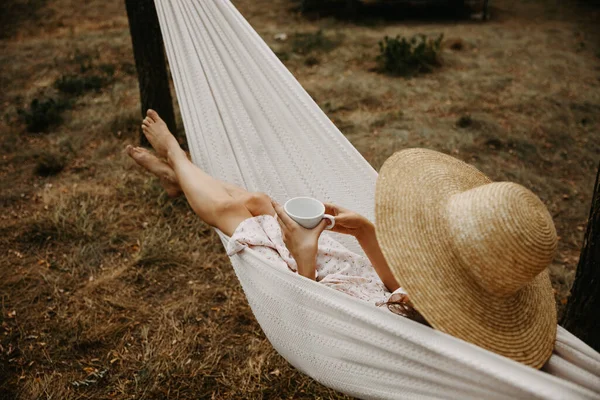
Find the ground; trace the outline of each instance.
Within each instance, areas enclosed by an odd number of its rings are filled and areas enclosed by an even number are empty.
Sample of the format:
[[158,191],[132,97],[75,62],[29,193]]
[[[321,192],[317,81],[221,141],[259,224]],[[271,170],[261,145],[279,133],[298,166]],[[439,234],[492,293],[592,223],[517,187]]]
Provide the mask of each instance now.
[[[140,117],[139,94],[123,1],[17,0],[0,4],[1,121],[0,126],[0,399],[53,399],[344,398],[295,370],[274,352],[255,321],[216,235],[195,217],[183,200],[169,200],[155,180],[131,163],[123,151],[126,144],[138,142]],[[544,0],[493,0],[491,21],[427,18],[396,20],[369,18],[353,23],[331,17],[307,18],[294,10],[289,0],[238,0],[234,2],[328,115],[375,168],[397,149],[420,146],[443,151],[475,165],[493,179],[517,181],[541,196],[554,218],[560,239],[558,252],[550,268],[560,312],[567,299],[582,242],[600,150],[598,135],[600,124],[600,56],[597,31],[598,11],[576,2]],[[444,33],[443,65],[431,73],[409,78],[389,77],[375,71],[379,42],[384,36]],[[38,113],[25,117],[33,99],[38,99]],[[276,41],[277,33],[287,33],[287,41]],[[32,130],[44,129],[44,133],[27,132],[27,122]],[[180,122],[178,136],[185,136]]]

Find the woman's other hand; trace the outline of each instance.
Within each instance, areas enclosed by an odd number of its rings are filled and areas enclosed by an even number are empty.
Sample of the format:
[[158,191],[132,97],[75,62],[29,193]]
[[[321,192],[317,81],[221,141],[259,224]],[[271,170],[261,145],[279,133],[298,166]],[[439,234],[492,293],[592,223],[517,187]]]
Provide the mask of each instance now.
[[344,234],[348,234],[358,238],[372,231],[373,225],[367,218],[357,213],[331,203],[325,203],[325,213],[329,214],[335,217],[335,225],[332,231]]
[[332,230],[340,233],[353,235],[358,241],[379,276],[386,287],[392,292],[399,288],[399,285],[391,271],[384,256],[381,251],[379,244],[376,237],[375,226],[365,217],[357,213],[327,202],[325,205],[326,210],[325,212],[334,216],[336,224]]
[[318,241],[321,234],[330,221],[324,218],[314,229],[306,229],[293,220],[285,211],[282,206],[272,200],[273,207],[277,215],[277,220],[281,228],[283,241],[298,265],[298,273],[312,280],[315,280],[316,262],[316,258],[318,247]]

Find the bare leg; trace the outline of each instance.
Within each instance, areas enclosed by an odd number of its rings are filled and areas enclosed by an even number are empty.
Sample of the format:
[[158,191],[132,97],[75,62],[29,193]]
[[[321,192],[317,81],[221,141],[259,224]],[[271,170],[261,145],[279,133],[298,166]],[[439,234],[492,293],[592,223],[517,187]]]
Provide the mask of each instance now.
[[159,156],[166,158],[168,163],[175,175],[176,180],[193,210],[207,223],[221,230],[227,235],[231,235],[242,221],[253,216],[266,214],[275,215],[268,196],[260,193],[250,193],[243,189],[213,178],[192,163],[156,112],[149,110],[148,116],[144,121],[142,127],[144,133]]
[[[140,165],[160,179],[162,185],[170,197],[177,197],[183,194],[178,182],[177,177],[170,165],[156,157],[153,153],[144,148],[127,145],[126,150],[130,157]],[[236,197],[247,195],[248,191],[237,186],[223,181],[218,181],[231,196]],[[189,154],[186,154],[189,159]]]

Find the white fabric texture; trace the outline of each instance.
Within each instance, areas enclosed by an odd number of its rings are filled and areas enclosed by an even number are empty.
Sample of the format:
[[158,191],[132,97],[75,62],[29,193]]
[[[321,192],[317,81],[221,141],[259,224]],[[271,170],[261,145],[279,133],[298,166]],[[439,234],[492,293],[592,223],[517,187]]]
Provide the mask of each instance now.
[[[225,0],[155,0],[159,18],[193,161],[211,175],[254,191],[264,191],[281,202],[291,197],[303,195],[337,203],[373,218],[374,190],[377,173],[332,123],[230,2]],[[554,399],[600,399],[600,355],[559,326],[555,352],[542,373],[407,319],[392,314],[295,274],[275,268],[253,250],[248,249],[230,257],[231,261],[256,318],[275,349],[295,367],[327,386],[347,394],[366,399],[437,399],[441,398],[486,399],[541,398]],[[352,250],[362,253],[357,243],[347,236],[336,235],[336,239]],[[225,244],[229,239],[219,232]]]

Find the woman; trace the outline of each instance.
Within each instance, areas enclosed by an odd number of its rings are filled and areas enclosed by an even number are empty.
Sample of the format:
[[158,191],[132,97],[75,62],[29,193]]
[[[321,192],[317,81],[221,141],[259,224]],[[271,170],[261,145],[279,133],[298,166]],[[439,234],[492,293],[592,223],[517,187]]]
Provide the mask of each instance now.
[[[556,308],[547,268],[553,258],[557,245],[556,229],[546,207],[536,195],[522,186],[508,182],[492,182],[478,170],[445,154],[423,149],[408,149],[396,153],[385,162],[378,177],[375,200],[377,226],[358,214],[332,204],[326,204],[326,212],[336,217],[334,231],[355,236],[369,259],[353,253],[327,235],[321,235],[327,223],[323,220],[315,229],[305,229],[289,218],[282,208],[265,194],[248,192],[238,187],[214,179],[192,164],[156,112],[149,110],[141,128],[159,157],[145,150],[128,146],[127,151],[136,162],[159,177],[167,192],[173,196],[184,193],[194,211],[207,223],[219,229],[231,238],[226,247],[229,256],[251,248],[278,265],[365,301],[378,305],[386,304],[391,311],[426,322],[434,328],[530,366],[540,368],[551,355],[556,335]],[[408,293],[399,288],[399,281]]]
[[231,237],[227,250],[229,256],[250,246],[281,266],[297,272],[301,275],[376,305],[388,304],[392,293],[396,292],[389,309],[401,315],[418,317],[411,308],[405,295],[390,270],[376,240],[374,224],[361,215],[332,204],[326,204],[326,213],[334,215],[337,220],[333,231],[354,236],[358,240],[369,260],[351,252],[329,237],[321,235],[328,220],[323,220],[315,229],[305,229],[290,218],[279,204],[263,193],[252,193],[233,185],[214,179],[191,162],[163,121],[155,111],[149,109],[142,125],[143,132],[156,152],[157,157],[143,148],[128,146],[126,151],[137,163],[158,177],[169,196],[178,196],[183,192],[193,210],[202,220]]

